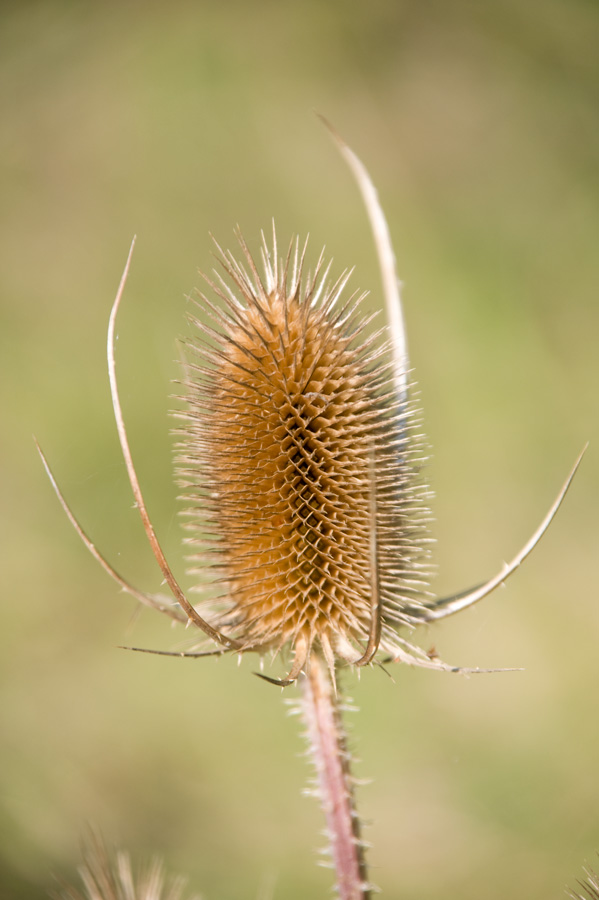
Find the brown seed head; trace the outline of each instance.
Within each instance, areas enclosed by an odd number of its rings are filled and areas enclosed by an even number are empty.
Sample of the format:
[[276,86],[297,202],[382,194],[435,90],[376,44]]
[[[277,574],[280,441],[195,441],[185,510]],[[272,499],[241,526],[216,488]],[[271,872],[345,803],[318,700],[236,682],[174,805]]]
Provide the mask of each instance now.
[[214,574],[201,615],[182,590],[162,550],[146,506],[128,442],[116,378],[115,325],[131,262],[132,244],[109,319],[107,350],[109,378],[116,424],[128,476],[147,539],[176,605],[162,595],[141,592],[116,571],[83,530],[62,494],[39,445],[41,459],[64,510],[88,550],[118,584],[144,604],[178,621],[192,623],[219,646],[218,650],[176,654],[200,656],[229,651],[293,649],[294,662],[284,684],[292,683],[305,668],[313,646],[324,654],[333,675],[336,657],[360,667],[372,661],[380,648],[397,661],[456,672],[490,671],[450,666],[400,637],[397,627],[437,621],[472,606],[506,582],[536,546],[561,506],[584,454],[585,446],[540,525],[515,556],[487,581],[445,597],[425,596],[421,578],[426,566],[425,493],[419,477],[422,442],[413,434],[414,412],[408,401],[408,357],[399,288],[389,230],[369,174],[357,156],[329,126],[363,196],[377,250],[389,325],[390,347],[379,345],[376,337],[366,337],[368,320],[360,312],[362,296],[341,300],[348,274],[329,287],[321,256],[313,276],[302,279],[305,246],[300,259],[297,242],[291,245],[285,264],[279,264],[274,230],[272,256],[263,238],[263,277],[239,234],[247,270],[232,254],[219,251],[226,278],[206,279],[221,302],[215,305],[201,293],[201,308],[217,322],[217,330],[194,318],[199,334],[189,344],[191,360],[187,367],[187,414],[178,468],[188,501],[194,573],[201,573],[204,592],[208,559]]
[[406,610],[418,604],[424,543],[422,491],[415,474],[421,446],[412,437],[412,410],[395,392],[388,350],[375,335],[368,336],[358,294],[342,299],[348,272],[328,287],[321,256],[313,276],[302,277],[305,248],[300,257],[296,241],[283,264],[277,260],[276,238],[271,252],[263,241],[264,276],[260,276],[243,239],[239,236],[247,267],[219,250],[227,279],[207,280],[221,302],[217,307],[202,294],[199,305],[219,323],[216,330],[193,318],[199,334],[188,343],[191,356],[186,368],[187,414],[178,467],[187,498],[192,559],[204,577],[207,556],[213,565],[219,628],[239,640],[244,649],[277,649],[289,644],[295,653],[294,676],[301,670],[314,644],[331,660],[335,655],[353,663],[362,656],[376,615],[381,618],[383,648],[394,644],[396,626],[412,621]]
[[[69,885],[62,885],[60,891],[55,891],[50,895],[56,900],[182,900],[185,880],[181,878],[166,880],[162,861],[155,859],[135,878],[129,854],[123,851],[113,852],[109,850],[101,834],[95,828],[86,832],[83,848],[83,858],[79,873],[82,884],[81,890]],[[200,900],[197,896],[191,900]]]

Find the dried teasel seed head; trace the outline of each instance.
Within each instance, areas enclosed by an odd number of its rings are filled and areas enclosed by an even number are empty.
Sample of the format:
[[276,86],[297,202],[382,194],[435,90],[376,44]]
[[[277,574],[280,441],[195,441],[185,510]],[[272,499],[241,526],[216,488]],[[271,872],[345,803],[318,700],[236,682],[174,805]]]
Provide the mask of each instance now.
[[329,286],[321,255],[314,275],[303,279],[304,254],[296,241],[281,265],[273,228],[272,254],[263,238],[263,277],[239,234],[245,264],[218,249],[225,276],[206,280],[219,299],[216,305],[200,293],[200,307],[217,321],[217,329],[195,319],[199,334],[189,344],[186,424],[178,469],[191,506],[188,512],[195,573],[206,574],[208,558],[214,575],[202,613],[190,603],[168,563],[146,507],[130,449],[117,384],[115,356],[116,319],[130,268],[133,240],[109,318],[107,346],[108,371],[116,426],[130,484],[150,548],[174,599],[141,591],[125,579],[99,551],[70,509],[38,444],[41,459],[63,509],[88,550],[117,584],[143,604],[181,622],[192,624],[215,642],[219,649],[165,655],[202,656],[234,651],[291,649],[295,655],[289,676],[278,684],[290,684],[305,670],[313,647],[324,655],[333,675],[336,658],[362,667],[373,660],[380,648],[395,661],[454,672],[496,671],[451,666],[399,636],[398,627],[438,621],[470,607],[500,587],[532,552],[560,508],[586,450],[585,446],[539,526],[521,549],[488,580],[444,597],[427,597],[422,577],[426,570],[426,493],[420,479],[422,441],[414,433],[414,411],[408,400],[408,358],[399,287],[389,230],[372,181],[360,160],[325,120],[358,185],[370,222],[380,266],[390,342],[388,348],[367,335],[368,320],[361,312],[361,295],[342,300],[348,273]]
[[[79,869],[79,873],[82,884],[81,889],[68,885],[63,885],[60,890],[51,894],[54,900],[182,900],[186,881],[182,877],[166,880],[162,861],[156,858],[136,877],[133,872],[130,855],[125,851],[110,852],[100,832],[91,828],[86,834],[83,845],[83,862]],[[190,900],[200,900],[197,896]]]
[[585,876],[584,880],[579,880],[578,885],[582,892],[574,891],[568,891],[568,896],[574,900],[599,900],[599,877],[596,871],[585,868],[584,872]]
[[[397,640],[396,627],[410,623],[422,592],[426,553],[424,490],[419,476],[423,443],[414,433],[414,411],[406,399],[397,394],[389,348],[368,331],[369,320],[362,308],[363,295],[344,296],[349,272],[330,285],[321,254],[313,275],[304,275],[305,248],[293,242],[285,260],[279,260],[275,235],[271,249],[262,238],[263,276],[239,234],[244,263],[218,249],[224,276],[206,280],[218,298],[216,305],[201,293],[198,302],[204,318],[192,318],[197,334],[187,343],[185,423],[177,467],[185,493],[193,572],[205,579],[207,559],[214,574],[209,605],[215,626],[241,643],[241,649],[276,650],[289,645],[295,655],[290,679],[300,673],[313,647],[324,654],[331,666],[335,657],[357,663],[369,642],[392,652]],[[378,633],[373,641],[373,622],[378,621]],[[208,313],[216,327],[203,323]]]

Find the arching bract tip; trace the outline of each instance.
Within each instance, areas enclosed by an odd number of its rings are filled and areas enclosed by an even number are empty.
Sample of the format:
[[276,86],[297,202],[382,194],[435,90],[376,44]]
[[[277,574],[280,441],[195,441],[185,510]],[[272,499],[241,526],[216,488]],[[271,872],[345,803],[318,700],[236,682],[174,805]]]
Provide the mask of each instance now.
[[126,430],[120,399],[116,374],[115,349],[115,328],[116,318],[127,280],[135,241],[135,237],[132,242],[110,315],[107,336],[107,357],[109,381],[115,421],[122,453],[130,484],[147,539],[155,559],[172,594],[186,616],[205,633],[219,644],[230,650],[238,647],[239,643],[223,634],[204,620],[188,600],[169,566],[150,519],[145,503],[133,461]]
[[377,191],[366,168],[360,159],[342,138],[332,124],[321,113],[316,114],[330,133],[349,168],[359,189],[367,213],[378,258],[392,349],[395,387],[399,398],[403,401],[407,400],[409,360],[406,333],[400,291],[400,281],[397,274],[395,257],[388,224],[379,200]]
[[504,584],[507,579],[521,564],[533,550],[549,527],[562,503],[568,491],[588,446],[588,441],[578,456],[568,476],[559,491],[557,496],[541,523],[528,541],[510,562],[504,565],[500,572],[486,582],[464,591],[436,600],[431,606],[420,612],[421,621],[429,622],[438,620],[467,608],[485,597],[498,587]]

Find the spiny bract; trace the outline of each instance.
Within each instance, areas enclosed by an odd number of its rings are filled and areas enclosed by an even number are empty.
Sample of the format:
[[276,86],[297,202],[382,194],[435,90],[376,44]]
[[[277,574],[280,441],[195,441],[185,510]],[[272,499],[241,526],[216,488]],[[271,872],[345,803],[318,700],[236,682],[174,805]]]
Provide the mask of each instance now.
[[375,617],[381,616],[381,647],[391,653],[397,644],[396,627],[413,622],[409,611],[418,609],[426,557],[424,492],[418,474],[422,453],[421,441],[414,434],[413,409],[396,393],[389,353],[379,334],[368,334],[369,318],[360,310],[365,295],[342,296],[350,273],[346,272],[331,286],[321,255],[313,275],[303,276],[306,246],[300,254],[295,240],[284,261],[278,259],[275,236],[271,253],[263,237],[261,250],[264,272],[261,277],[243,238],[238,234],[246,264],[219,249],[219,260],[227,278],[205,279],[221,301],[217,306],[200,293],[200,308],[218,324],[215,329],[192,316],[198,334],[189,341],[185,383],[187,408],[177,467],[187,500],[194,575],[201,575],[204,591],[207,559],[215,575],[205,614],[216,626],[239,641],[242,649],[278,649],[288,645],[295,651],[291,678],[299,674],[315,645],[331,663],[336,656],[353,663],[362,657]]

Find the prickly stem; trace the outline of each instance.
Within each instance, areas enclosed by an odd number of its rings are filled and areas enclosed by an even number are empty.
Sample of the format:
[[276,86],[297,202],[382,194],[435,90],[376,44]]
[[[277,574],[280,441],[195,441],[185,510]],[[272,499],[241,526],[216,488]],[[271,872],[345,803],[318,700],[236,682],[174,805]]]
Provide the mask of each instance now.
[[301,677],[303,696],[302,706],[308,732],[308,738],[316,769],[322,807],[326,818],[333,862],[336,873],[339,900],[369,900],[371,894],[368,882],[359,822],[354,800],[350,767],[350,757],[341,718],[339,697],[325,663],[314,653],[310,661],[308,673]]

